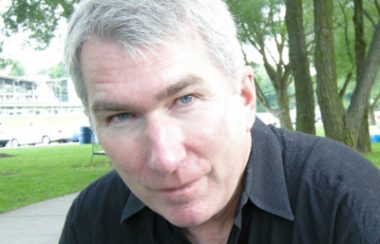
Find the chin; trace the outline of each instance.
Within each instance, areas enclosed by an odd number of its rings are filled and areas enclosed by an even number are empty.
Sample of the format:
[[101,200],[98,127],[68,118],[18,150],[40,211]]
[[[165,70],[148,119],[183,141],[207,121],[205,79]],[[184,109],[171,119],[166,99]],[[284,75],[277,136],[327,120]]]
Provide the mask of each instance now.
[[165,214],[163,214],[164,218],[174,225],[179,227],[184,228],[192,227],[200,225],[208,221],[212,216],[210,213],[211,210],[207,208],[205,209],[201,207],[194,207],[196,206],[191,207],[185,206],[187,207],[177,208],[173,208],[169,213]]

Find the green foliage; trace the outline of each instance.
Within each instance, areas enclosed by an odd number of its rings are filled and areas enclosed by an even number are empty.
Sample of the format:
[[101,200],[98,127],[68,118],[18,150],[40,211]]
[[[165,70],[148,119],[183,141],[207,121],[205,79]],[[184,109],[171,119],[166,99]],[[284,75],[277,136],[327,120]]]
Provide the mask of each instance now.
[[51,78],[56,79],[54,78],[59,78],[68,77],[69,75],[66,68],[65,64],[62,62],[61,62],[56,65],[53,66],[46,70],[43,70],[39,73],[42,74],[46,74]]
[[2,14],[3,21],[5,25],[5,34],[10,35],[15,32],[30,30],[30,38],[37,40],[40,45],[39,49],[47,47],[50,41],[54,37],[54,33],[58,25],[59,20],[63,18],[68,18],[72,12],[74,7],[74,3],[79,2],[76,0],[24,0],[12,0],[10,7],[7,11]]
[[[271,38],[276,38],[276,35],[279,35],[284,32],[285,28],[282,10],[283,10],[284,4],[282,0],[271,0],[267,1],[261,0],[227,0],[231,10],[235,16],[237,20],[238,24],[240,28],[240,37],[243,42],[250,42],[253,36],[256,43],[260,46],[265,44],[265,41]],[[242,31],[244,29],[247,31]]]
[[22,66],[20,62],[16,61],[12,66],[11,70],[9,74],[12,76],[21,76],[25,75],[25,70],[23,66]]
[[[337,65],[337,76],[344,80],[349,72],[353,72],[352,80],[356,80],[355,73],[355,34],[353,18],[354,18],[354,8],[352,0],[339,0],[334,2],[334,24],[336,56],[339,57],[336,59]],[[363,1],[365,14],[364,21],[364,29],[365,41],[368,47],[374,31],[375,22],[377,22],[378,14],[374,5],[374,1]],[[353,84],[350,89],[353,90]]]
[[25,75],[25,70],[21,63],[18,61],[13,60],[9,59],[1,59],[0,62],[0,69],[5,69],[9,67],[10,67],[10,71],[9,71],[8,75],[15,76],[21,76]]
[[[285,21],[285,8],[284,1],[280,0],[271,0],[267,1],[261,0],[228,0],[227,2],[236,19],[239,33],[239,37],[244,46],[252,46],[259,54],[264,63],[260,66],[265,67],[266,74],[262,73],[256,73],[255,77],[256,81],[257,90],[259,94],[258,99],[268,110],[280,112],[279,110],[287,111],[287,105],[280,104],[279,100],[283,101],[287,99],[283,91],[288,89],[290,84],[289,73],[289,67],[287,63],[287,59],[285,50],[287,46],[287,37]],[[246,53],[246,57],[253,56],[249,53]]]
[[110,170],[110,167],[105,158],[102,159],[98,158],[94,164],[90,164],[91,152],[91,145],[61,145],[44,147],[39,146],[10,149],[0,149],[0,212],[2,212],[17,208],[40,201],[79,191],[99,176]]

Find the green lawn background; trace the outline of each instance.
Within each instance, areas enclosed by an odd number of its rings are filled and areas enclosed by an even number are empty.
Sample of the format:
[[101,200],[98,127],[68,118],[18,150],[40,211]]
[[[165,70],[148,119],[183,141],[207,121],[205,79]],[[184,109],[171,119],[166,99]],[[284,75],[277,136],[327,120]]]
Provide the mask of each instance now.
[[92,181],[111,169],[107,159],[104,157],[96,157],[93,163],[90,162],[92,153],[91,145],[65,144],[58,144],[55,146],[34,146],[10,149],[6,148],[0,149],[0,213],[14,209],[44,200],[79,191]]

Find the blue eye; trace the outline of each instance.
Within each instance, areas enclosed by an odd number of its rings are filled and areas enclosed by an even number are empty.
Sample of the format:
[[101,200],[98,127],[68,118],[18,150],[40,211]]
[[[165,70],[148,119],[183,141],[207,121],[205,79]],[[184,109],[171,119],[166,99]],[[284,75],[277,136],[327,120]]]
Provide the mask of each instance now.
[[111,117],[110,120],[111,123],[119,123],[124,122],[131,119],[135,117],[133,114],[129,113],[119,113],[121,114],[117,114]]
[[190,95],[186,95],[181,97],[177,100],[182,104],[185,105],[192,103],[194,99],[194,96]]

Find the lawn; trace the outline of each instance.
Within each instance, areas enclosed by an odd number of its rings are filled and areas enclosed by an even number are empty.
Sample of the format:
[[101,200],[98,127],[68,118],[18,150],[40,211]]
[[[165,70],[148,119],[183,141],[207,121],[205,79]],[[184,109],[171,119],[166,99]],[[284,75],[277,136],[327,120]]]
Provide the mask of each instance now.
[[372,150],[373,152],[369,154],[365,155],[368,159],[374,163],[379,169],[380,167],[380,143],[372,143]]
[[34,146],[10,149],[4,147],[0,151],[0,213],[31,204],[40,201],[79,191],[92,181],[111,169],[107,159],[97,157],[91,165],[90,163],[92,150],[90,145],[79,145],[73,144],[67,145],[63,145],[45,146]]

